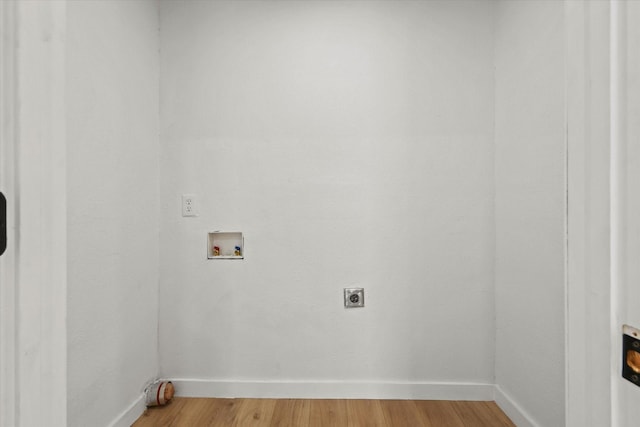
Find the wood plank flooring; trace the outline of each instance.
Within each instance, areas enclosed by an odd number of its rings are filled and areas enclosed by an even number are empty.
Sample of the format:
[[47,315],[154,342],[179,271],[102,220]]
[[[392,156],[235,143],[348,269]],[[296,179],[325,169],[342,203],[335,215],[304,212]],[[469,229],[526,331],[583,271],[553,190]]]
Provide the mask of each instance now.
[[273,427],[277,426],[304,427],[376,427],[516,427],[494,402],[395,400],[336,400],[270,399],[221,399],[199,398],[175,398],[167,406],[148,408],[142,416],[134,423],[133,427],[197,427],[204,426]]

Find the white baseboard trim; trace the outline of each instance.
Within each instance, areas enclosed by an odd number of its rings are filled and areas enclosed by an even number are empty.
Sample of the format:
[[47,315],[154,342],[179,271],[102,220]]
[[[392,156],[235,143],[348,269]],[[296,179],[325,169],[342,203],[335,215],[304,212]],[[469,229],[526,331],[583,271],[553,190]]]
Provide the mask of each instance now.
[[[302,381],[268,381],[184,379],[171,379],[176,389],[176,396],[183,397],[253,398],[295,398],[318,399],[395,399],[440,400],[494,401],[518,427],[540,427],[529,414],[525,411],[506,393],[498,385],[479,383],[392,382]],[[146,408],[144,392],[134,402],[109,424],[109,427],[130,427],[143,413]]]
[[144,412],[146,408],[145,399],[145,395],[143,392],[132,404],[109,424],[109,427],[130,427]]
[[519,405],[505,392],[497,385],[495,385],[495,392],[494,399],[496,403],[511,420],[515,423],[517,427],[540,427],[527,412]]
[[[171,379],[176,389],[176,396],[183,397],[253,398],[294,398],[317,399],[390,399],[494,401],[518,427],[540,427],[527,412],[522,409],[512,398],[497,385],[480,383],[392,382],[302,381],[268,381],[184,379]],[[109,427],[130,427],[143,413],[146,408],[144,392],[134,402],[109,424]]]
[[317,399],[397,399],[490,401],[494,399],[494,385],[479,383],[432,383],[410,382],[371,382],[327,381],[247,381],[191,379],[171,379],[176,389],[176,396],[187,397],[251,398],[294,398]]

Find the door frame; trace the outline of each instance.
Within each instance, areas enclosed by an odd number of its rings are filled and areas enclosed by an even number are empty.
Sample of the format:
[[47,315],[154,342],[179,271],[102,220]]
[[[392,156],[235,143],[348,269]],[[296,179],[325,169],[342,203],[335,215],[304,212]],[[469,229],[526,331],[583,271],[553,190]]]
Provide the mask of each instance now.
[[17,425],[16,416],[16,398],[17,394],[16,383],[16,333],[17,329],[16,314],[15,256],[16,250],[15,215],[16,211],[15,170],[15,138],[17,129],[15,118],[17,106],[16,45],[17,30],[16,25],[16,2],[0,2],[0,26],[2,33],[0,48],[0,108],[0,188],[7,200],[7,249],[0,259],[0,426],[10,426]]
[[621,314],[630,290],[624,279],[625,248],[622,237],[626,231],[625,215],[626,193],[625,119],[627,107],[624,103],[626,63],[624,57],[627,35],[625,25],[627,0],[611,0],[604,2],[565,0],[567,66],[566,70],[567,126],[567,270],[566,291],[567,299],[566,322],[566,427],[628,426],[627,412],[632,409],[623,393],[630,388],[621,377],[621,347],[622,325],[626,320]]
[[9,219],[8,250],[2,257],[0,337],[0,373],[2,377],[0,392],[0,425],[15,426],[48,425],[65,427],[67,406],[66,337],[66,273],[67,269],[66,222],[66,146],[65,60],[66,1],[15,1],[0,1],[0,21],[3,25],[1,78],[2,86],[1,102],[3,113],[1,125],[2,183],[6,185]]

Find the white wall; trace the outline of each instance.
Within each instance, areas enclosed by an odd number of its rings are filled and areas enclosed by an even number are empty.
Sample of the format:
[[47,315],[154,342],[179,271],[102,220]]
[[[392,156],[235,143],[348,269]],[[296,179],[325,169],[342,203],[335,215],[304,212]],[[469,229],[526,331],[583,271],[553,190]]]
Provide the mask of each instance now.
[[158,219],[159,203],[158,180],[158,15],[156,2],[151,1],[85,1],[68,3],[67,26],[68,234],[68,426],[93,426],[106,425],[120,415],[141,393],[145,383],[156,376],[158,369],[157,344],[158,276]]
[[[167,2],[161,2],[161,148],[160,337],[161,374],[176,377],[238,381],[451,382],[493,384],[494,328],[493,265],[493,57],[492,8],[490,2]],[[242,261],[206,260],[206,232],[215,230],[244,231],[247,257]],[[342,287],[359,286],[366,288],[366,309],[344,310],[342,303]],[[180,194],[197,193],[201,199],[200,217],[181,218]]]
[[564,330],[565,158],[564,77],[564,35],[562,2],[521,1],[517,2],[501,1],[496,7],[495,187],[496,255],[495,273],[496,287],[496,381],[504,396],[526,410],[533,421],[541,426],[559,426],[564,424]]

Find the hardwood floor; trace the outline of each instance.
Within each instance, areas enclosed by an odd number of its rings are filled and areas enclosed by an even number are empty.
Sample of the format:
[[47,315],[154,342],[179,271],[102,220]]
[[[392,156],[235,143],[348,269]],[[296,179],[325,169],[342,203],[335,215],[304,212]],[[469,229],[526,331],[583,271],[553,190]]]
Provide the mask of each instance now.
[[176,398],[166,406],[148,408],[142,416],[134,423],[132,427],[144,427],[259,426],[324,427],[336,426],[343,427],[404,427],[516,427],[494,402],[395,400],[313,400],[291,399],[218,399],[196,398]]

